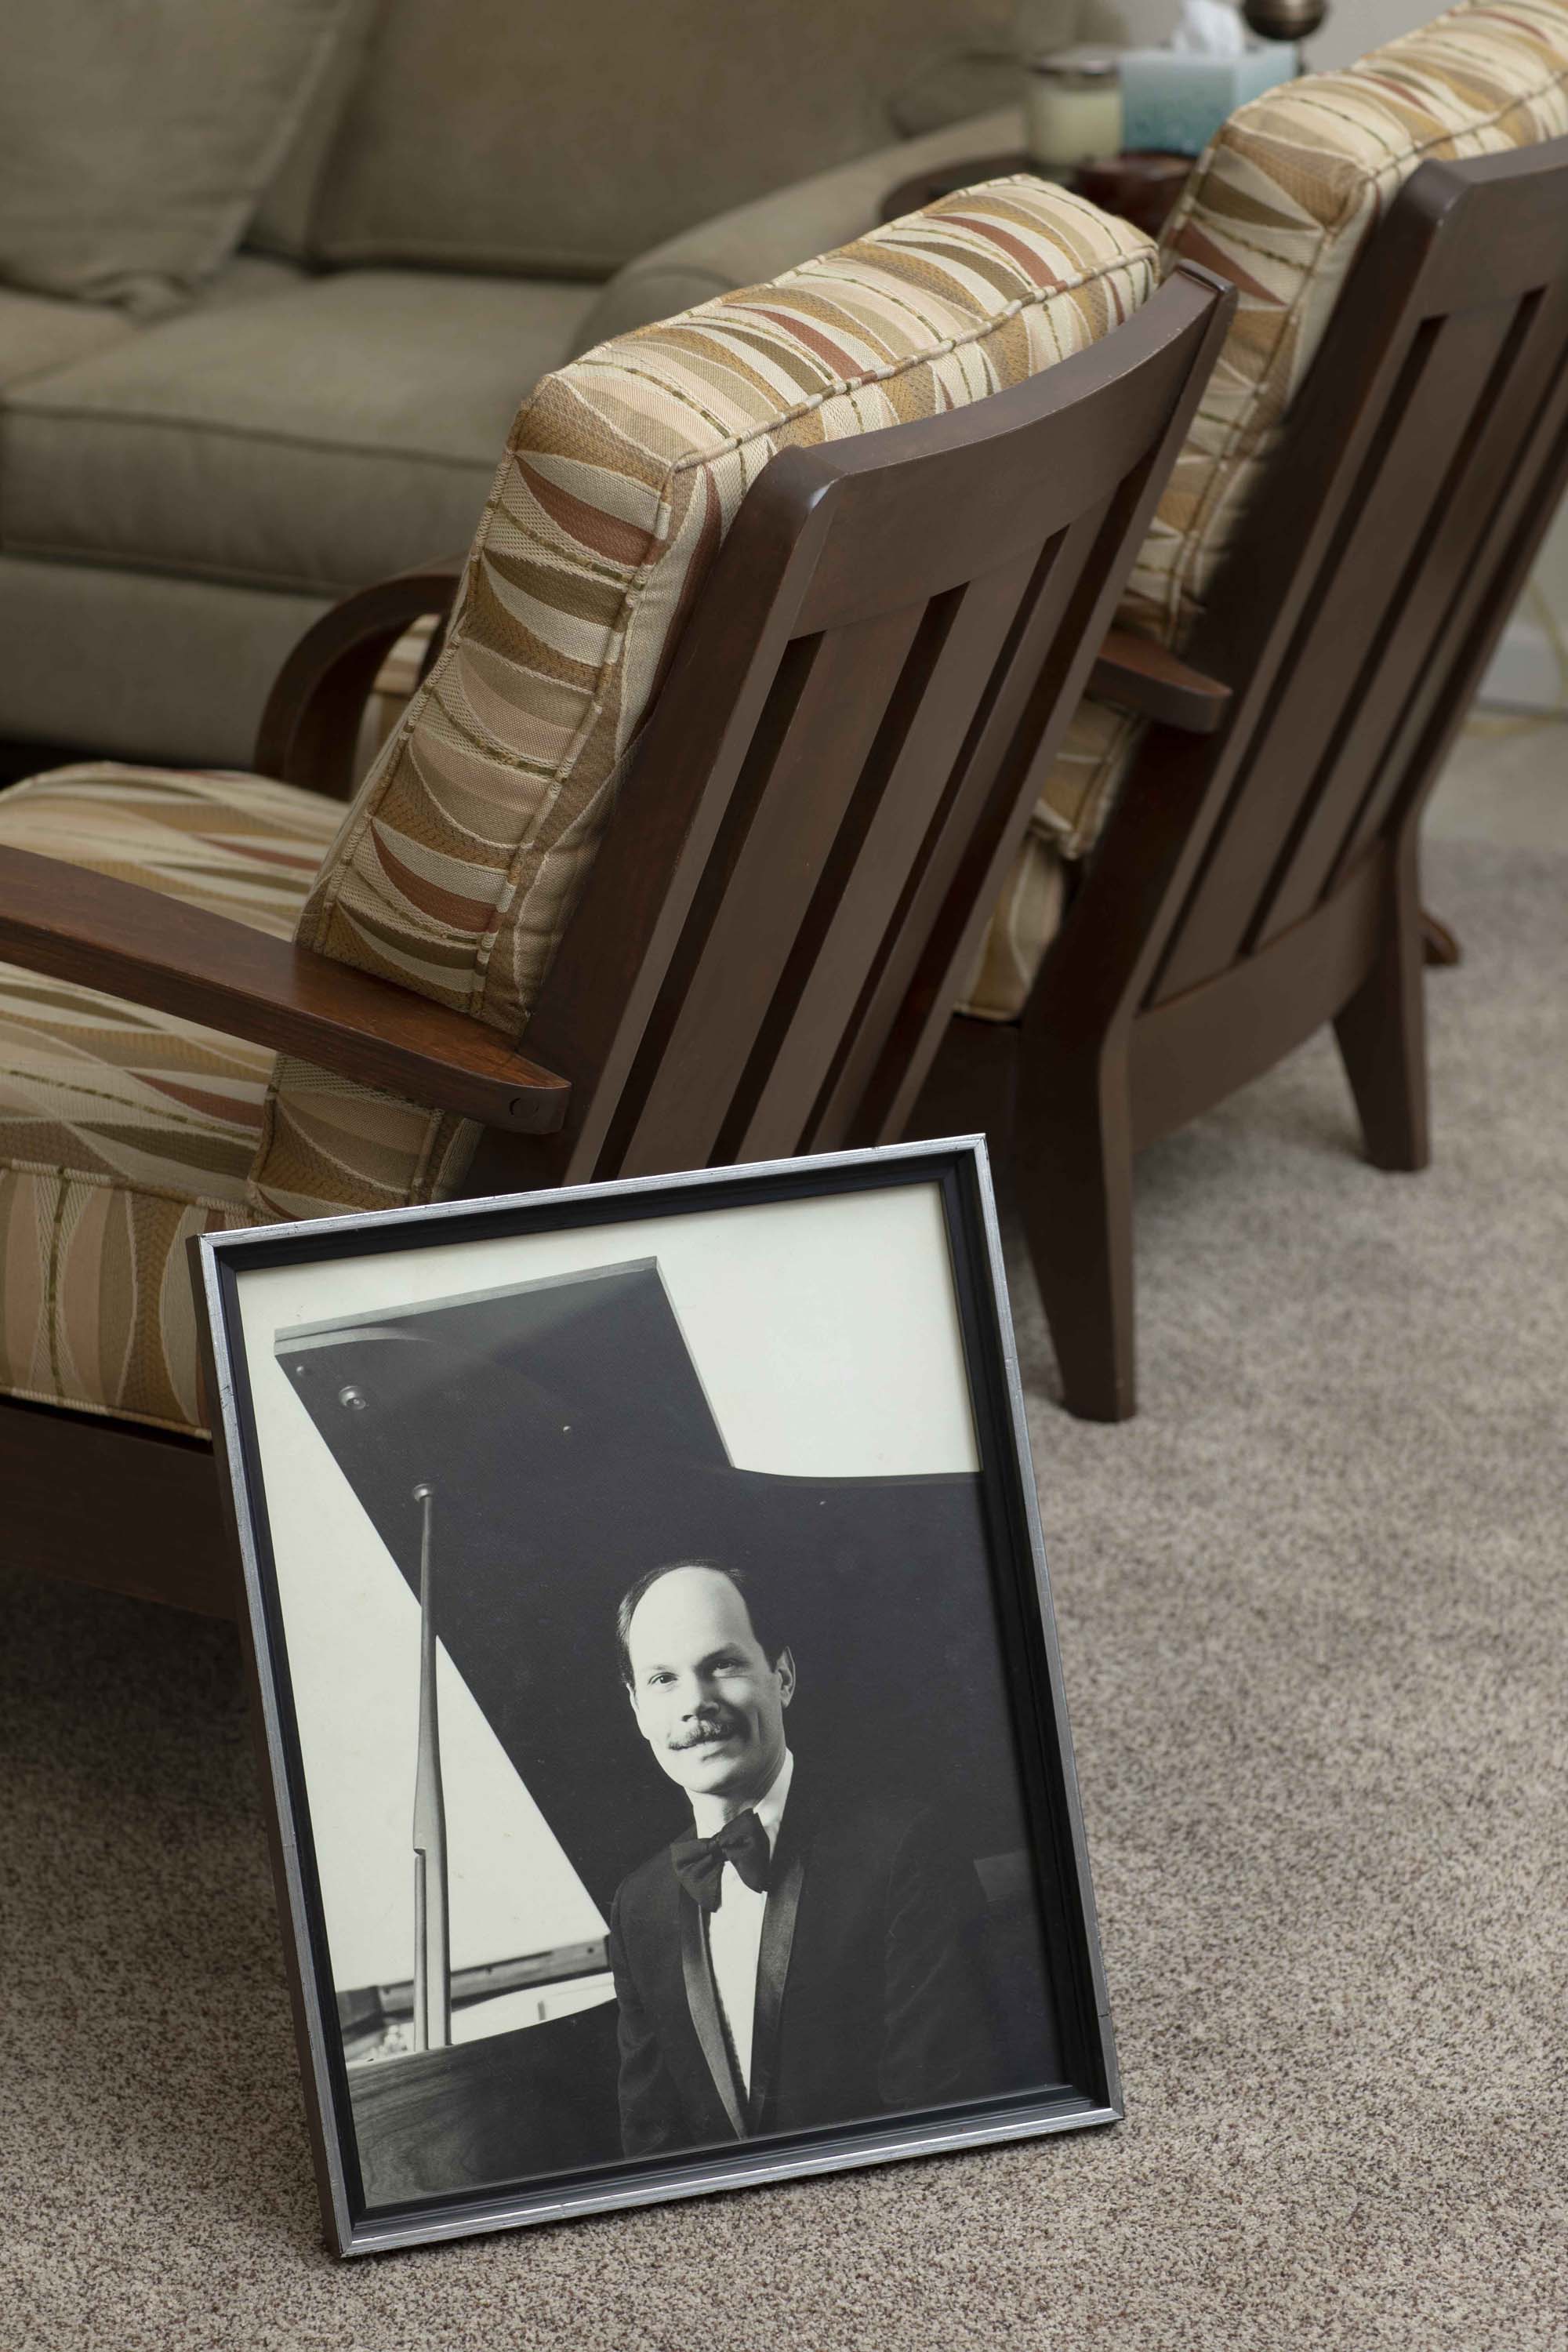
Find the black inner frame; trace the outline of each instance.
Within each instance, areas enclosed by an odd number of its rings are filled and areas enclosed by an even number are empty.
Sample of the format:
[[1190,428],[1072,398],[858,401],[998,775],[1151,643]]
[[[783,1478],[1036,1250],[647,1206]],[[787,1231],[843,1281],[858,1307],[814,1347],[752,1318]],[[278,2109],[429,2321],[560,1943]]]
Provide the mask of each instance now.
[[[705,1173],[343,1218],[322,1223],[203,1238],[200,1249],[215,1271],[218,1317],[211,1336],[225,1408],[214,1438],[227,1463],[235,1506],[247,1518],[258,1571],[244,1623],[258,1722],[272,1692],[287,1786],[275,1788],[270,1756],[264,1758],[280,1905],[287,1903],[279,1810],[286,1805],[299,1863],[312,1983],[297,1982],[294,1941],[284,1939],[318,2164],[336,2168],[348,2205],[350,2233],[340,2252],[416,2242],[457,2231],[420,2226],[460,2215],[463,2231],[567,2216],[573,2189],[593,2189],[593,2210],[726,2186],[791,2175],[790,2152],[833,2149],[845,2163],[918,2151],[902,2145],[921,2125],[975,2126],[970,2145],[1073,2123],[1119,2118],[1121,2096],[1070,1754],[1045,1559],[1036,1539],[1032,1470],[1009,1380],[1013,1347],[1000,1266],[989,1244],[994,1214],[983,1139],[966,1139]],[[1041,1879],[1060,1897],[1042,1919],[1067,2081],[1050,2090],[1009,2093],[955,2109],[748,2140],[733,2151],[697,2149],[677,2163],[653,2158],[521,2180],[479,2197],[468,2190],[412,2203],[366,2206],[336,2005],[238,1300],[238,1281],[248,1271],[560,1231],[933,1182],[940,1190],[980,1459],[980,1489],[1024,1809]],[[331,2112],[315,2112],[313,2060],[325,2064]]]

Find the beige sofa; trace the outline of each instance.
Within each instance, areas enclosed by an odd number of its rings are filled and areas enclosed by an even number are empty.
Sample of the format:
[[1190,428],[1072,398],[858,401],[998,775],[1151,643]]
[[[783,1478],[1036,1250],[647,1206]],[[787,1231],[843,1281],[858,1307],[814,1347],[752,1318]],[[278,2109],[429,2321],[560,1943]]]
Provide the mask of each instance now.
[[595,341],[845,241],[876,221],[887,191],[914,169],[1017,143],[1016,116],[994,110],[1014,91],[1015,0],[584,0],[544,9],[505,0],[378,0],[359,8],[236,254],[200,294],[169,314],[141,320],[121,308],[0,288],[0,739],[179,762],[246,763],[266,686],[301,631],[342,592],[469,541],[519,397],[538,376]]

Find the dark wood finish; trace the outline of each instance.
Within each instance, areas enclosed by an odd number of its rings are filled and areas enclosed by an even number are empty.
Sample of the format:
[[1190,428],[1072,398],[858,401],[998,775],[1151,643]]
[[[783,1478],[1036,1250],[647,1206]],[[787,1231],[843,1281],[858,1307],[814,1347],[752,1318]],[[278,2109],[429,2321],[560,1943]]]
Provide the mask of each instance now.
[[1211,734],[1222,725],[1233,689],[1198,672],[1161,646],[1114,627],[1104,639],[1090,672],[1089,691],[1093,698],[1194,733]]
[[1072,177],[1074,191],[1103,209],[1159,238],[1196,164],[1195,156],[1162,151],[1124,151],[1114,156],[1081,164]]
[[1407,183],[1355,269],[1279,452],[1211,591],[1186,653],[1191,665],[1235,689],[1218,729],[1203,738],[1179,730],[1174,709],[1149,730],[1018,1030],[1016,1177],[1070,1410],[1091,1419],[1119,1419],[1134,1409],[1131,1158],[1138,1144],[1205,1108],[1331,1020],[1374,1165],[1413,1171],[1428,1158],[1421,980],[1423,940],[1441,931],[1418,908],[1416,830],[1421,812],[1568,478],[1568,141],[1459,164],[1427,163]]
[[[1067,184],[1077,193],[1157,238],[1194,169],[1194,158],[1152,151],[1128,151],[1082,165],[1067,176]],[[902,217],[962,189],[1020,173],[1038,173],[1039,167],[1026,151],[1010,151],[929,170],[900,182],[884,200],[880,217],[885,222]]]
[[[367,587],[339,603],[307,631],[283,666],[269,695],[259,725],[254,762],[257,772],[346,802],[354,791],[354,758],[363,710],[380,668],[394,646],[416,621],[434,614],[444,626],[462,577],[464,558],[435,562]],[[439,646],[439,628],[426,658],[426,668]]]
[[201,1440],[158,1432],[142,1425],[9,1398],[0,1403],[0,1486],[5,1496],[5,1564],[216,1616],[233,1616],[241,1604],[235,1551],[227,1538],[211,1447]]
[[921,210],[963,189],[1022,173],[1036,173],[1038,168],[1029,152],[1020,149],[990,154],[931,168],[905,178],[895,185],[883,199],[879,217],[883,224]]
[[[0,951],[492,1119],[466,1188],[470,1193],[711,1165],[851,1139],[896,1135],[939,1044],[1058,741],[1086,684],[1235,299],[1217,279],[1184,265],[1138,315],[1100,342],[1015,389],[929,420],[779,456],[753,486],[704,585],[623,783],[610,827],[542,992],[526,1039],[528,1062],[479,1024],[170,901],[45,861],[0,859]],[[264,730],[263,763],[336,778],[377,661],[409,620],[437,606],[426,572],[352,601],[346,617],[321,623],[286,671]],[[71,1548],[76,1573],[127,1582],[121,1551],[141,1544],[131,1587],[182,1601],[214,1589],[192,1568],[194,1546],[222,1559],[209,1453],[189,1447],[200,1506],[168,1490],[158,1538],[180,1562],[163,1579],[143,1565],[144,1541],[123,1523],[142,1506],[133,1484],[106,1469]],[[22,1518],[46,1521],[63,1472],[37,1482],[20,1465]],[[132,1452],[154,1441],[114,1423],[113,1446]],[[101,1432],[106,1424],[48,1413],[51,1429]]]
[[471,1019],[300,947],[153,890],[16,848],[0,847],[0,957],[13,963],[111,993],[309,1060],[368,1084],[489,1124],[532,1135],[561,1126],[570,1091],[564,1082],[520,1055],[500,1034]]
[[529,1024],[529,1048],[573,1083],[572,1104],[560,1134],[526,1145],[489,1133],[470,1174],[472,1190],[645,1173],[895,1134],[939,1042],[1061,731],[1080,690],[1224,325],[1216,281],[1185,267],[1115,336],[1010,392],[922,423],[778,456],[750,492],[696,605],[607,835]]

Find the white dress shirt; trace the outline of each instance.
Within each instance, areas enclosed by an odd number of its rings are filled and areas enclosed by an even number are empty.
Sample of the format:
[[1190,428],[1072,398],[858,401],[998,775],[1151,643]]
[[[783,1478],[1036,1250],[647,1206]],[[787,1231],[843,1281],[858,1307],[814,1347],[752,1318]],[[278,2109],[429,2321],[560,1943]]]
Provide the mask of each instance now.
[[[767,1893],[748,1887],[731,1863],[726,1862],[721,1874],[720,1903],[708,1916],[709,1948],[717,1994],[730,2044],[743,2087],[750,2094],[757,1973]],[[781,1768],[765,1793],[752,1807],[769,1839],[770,1852],[774,1850],[793,1774],[793,1755],[786,1749]]]

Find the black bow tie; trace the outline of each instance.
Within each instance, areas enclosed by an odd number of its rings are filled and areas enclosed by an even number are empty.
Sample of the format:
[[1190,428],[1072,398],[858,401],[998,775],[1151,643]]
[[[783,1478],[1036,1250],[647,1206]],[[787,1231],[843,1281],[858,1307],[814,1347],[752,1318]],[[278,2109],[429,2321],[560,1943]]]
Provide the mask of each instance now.
[[677,1842],[671,1849],[674,1869],[682,1885],[704,1911],[718,1909],[721,1899],[721,1884],[725,1862],[731,1863],[746,1885],[757,1893],[766,1891],[772,1851],[768,1836],[755,1811],[748,1809],[731,1820],[711,1838],[692,1837]]

